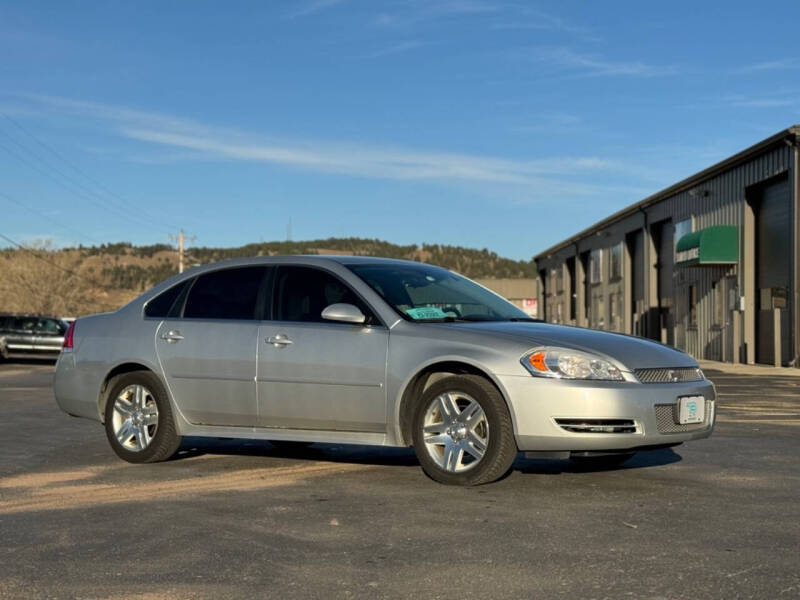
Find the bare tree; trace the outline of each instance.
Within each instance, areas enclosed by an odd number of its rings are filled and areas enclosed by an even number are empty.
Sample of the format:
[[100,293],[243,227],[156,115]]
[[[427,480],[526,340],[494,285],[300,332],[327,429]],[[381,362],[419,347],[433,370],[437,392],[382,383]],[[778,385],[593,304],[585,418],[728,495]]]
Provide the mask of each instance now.
[[26,246],[31,250],[22,249],[8,250],[0,253],[0,311],[61,315],[66,316],[85,312],[91,296],[93,283],[78,273],[81,261],[80,255],[76,252],[55,250],[51,240],[38,240]]

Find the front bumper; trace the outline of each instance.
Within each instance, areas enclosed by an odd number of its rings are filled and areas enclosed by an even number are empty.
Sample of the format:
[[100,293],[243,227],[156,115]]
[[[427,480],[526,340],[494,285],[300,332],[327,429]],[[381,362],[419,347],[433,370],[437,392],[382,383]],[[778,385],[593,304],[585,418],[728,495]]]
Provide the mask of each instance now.
[[[716,397],[713,384],[706,380],[694,382],[669,384],[645,384],[628,382],[578,381],[555,380],[526,376],[507,376],[499,378],[509,400],[518,448],[523,451],[590,451],[634,449],[649,446],[669,445],[710,436],[714,428]],[[703,423],[680,426],[673,417],[678,398],[684,396],[702,396],[705,400],[705,419]],[[594,423],[632,421],[634,426],[624,433],[577,432],[563,424],[573,422],[590,422]]]

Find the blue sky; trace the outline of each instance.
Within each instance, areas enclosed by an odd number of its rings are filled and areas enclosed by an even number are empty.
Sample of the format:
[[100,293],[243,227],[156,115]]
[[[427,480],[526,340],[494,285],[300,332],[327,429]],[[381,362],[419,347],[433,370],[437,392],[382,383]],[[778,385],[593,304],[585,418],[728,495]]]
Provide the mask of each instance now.
[[180,226],[208,247],[285,239],[290,218],[294,240],[343,235],[378,238],[400,243],[442,243],[488,248],[508,257],[526,258],[595,221],[800,120],[799,2],[545,2],[469,0],[415,1],[301,0],[294,2],[0,2],[0,232],[21,242],[46,237],[61,245],[124,241],[140,244],[165,241]]

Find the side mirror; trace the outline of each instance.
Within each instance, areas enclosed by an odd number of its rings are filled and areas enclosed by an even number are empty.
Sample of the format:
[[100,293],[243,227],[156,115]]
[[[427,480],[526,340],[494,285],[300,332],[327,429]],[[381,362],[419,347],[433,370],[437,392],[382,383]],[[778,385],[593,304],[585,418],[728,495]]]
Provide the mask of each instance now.
[[340,322],[362,324],[366,321],[366,318],[359,308],[351,304],[345,303],[337,303],[328,306],[322,311],[321,315],[323,319]]

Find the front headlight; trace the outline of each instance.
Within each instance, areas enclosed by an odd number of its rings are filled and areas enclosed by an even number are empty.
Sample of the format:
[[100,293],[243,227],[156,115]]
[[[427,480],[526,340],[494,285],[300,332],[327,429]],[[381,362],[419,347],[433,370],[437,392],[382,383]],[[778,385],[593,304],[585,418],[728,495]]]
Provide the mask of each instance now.
[[520,363],[533,375],[553,378],[568,379],[580,379],[624,381],[625,379],[621,371],[607,360],[585,352],[565,348],[551,347],[538,348],[523,356]]

